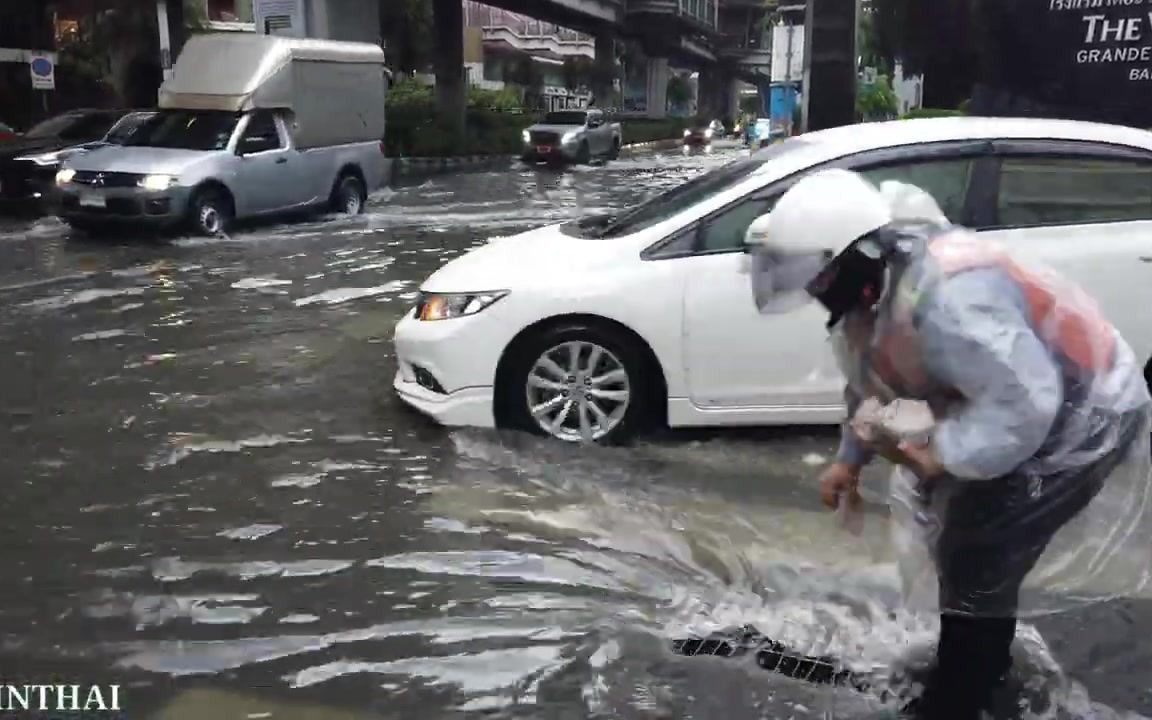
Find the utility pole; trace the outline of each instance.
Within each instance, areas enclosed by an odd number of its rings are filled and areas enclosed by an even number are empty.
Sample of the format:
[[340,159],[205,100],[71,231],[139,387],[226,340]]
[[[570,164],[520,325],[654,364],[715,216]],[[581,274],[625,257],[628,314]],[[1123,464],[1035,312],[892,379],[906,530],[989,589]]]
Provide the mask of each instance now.
[[804,67],[802,123],[805,132],[846,125],[854,123],[857,79],[857,0],[808,0],[806,9],[804,55]]

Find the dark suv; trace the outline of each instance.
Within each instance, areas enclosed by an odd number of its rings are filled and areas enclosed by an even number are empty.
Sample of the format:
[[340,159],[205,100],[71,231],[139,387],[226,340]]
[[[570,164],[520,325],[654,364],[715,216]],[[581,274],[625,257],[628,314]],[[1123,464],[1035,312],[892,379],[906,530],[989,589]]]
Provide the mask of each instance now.
[[44,200],[53,192],[61,152],[79,145],[103,140],[114,125],[128,114],[129,110],[85,109],[69,111],[44,120],[16,138],[0,144],[0,209],[17,210],[42,210]]

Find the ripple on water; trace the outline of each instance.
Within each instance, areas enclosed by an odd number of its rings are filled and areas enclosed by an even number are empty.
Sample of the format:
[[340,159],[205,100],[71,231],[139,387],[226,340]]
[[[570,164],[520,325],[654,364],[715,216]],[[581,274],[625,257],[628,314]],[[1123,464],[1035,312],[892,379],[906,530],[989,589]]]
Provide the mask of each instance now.
[[223,440],[213,439],[196,441],[196,435],[173,435],[168,444],[177,446],[173,449],[155,453],[144,465],[145,469],[153,470],[161,467],[174,465],[197,453],[235,453],[251,448],[271,448],[282,445],[308,443],[309,439],[276,434],[260,434],[238,440]]
[[319,304],[324,305],[334,305],[358,299],[373,297],[396,292],[410,285],[412,281],[402,280],[396,280],[379,286],[363,288],[352,287],[346,288],[337,288],[294,300],[293,304],[297,307],[302,307]]
[[255,524],[238,528],[227,529],[216,534],[219,537],[223,537],[234,540],[255,540],[270,535],[283,529],[283,525],[271,524]]
[[62,295],[36,299],[25,303],[24,307],[34,310],[55,310],[98,301],[104,299],[116,297],[143,295],[146,288],[138,287],[130,287],[128,288],[111,289],[95,288],[76,291]]
[[129,334],[125,329],[110,329],[108,330],[88,332],[73,336],[72,340],[77,342],[84,341],[90,341],[108,339],[125,336]]
[[153,561],[151,571],[153,578],[161,582],[174,582],[186,580],[198,574],[221,574],[245,580],[270,577],[292,578],[297,577],[315,577],[335,574],[353,567],[357,562],[350,560],[311,559],[292,561],[247,561],[232,563],[187,561],[177,557],[167,557]]

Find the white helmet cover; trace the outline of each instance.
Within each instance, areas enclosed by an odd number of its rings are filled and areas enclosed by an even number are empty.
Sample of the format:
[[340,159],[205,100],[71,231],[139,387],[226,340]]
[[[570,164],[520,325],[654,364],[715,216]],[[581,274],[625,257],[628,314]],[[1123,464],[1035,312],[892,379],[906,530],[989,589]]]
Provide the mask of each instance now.
[[751,273],[754,299],[761,313],[786,312],[810,300],[805,287],[832,258],[840,254],[856,240],[891,223],[894,219],[889,200],[872,184],[859,174],[844,169],[830,169],[816,172],[801,179],[782,195],[770,213],[754,221],[747,230],[746,241],[752,256]]
[[893,221],[924,222],[936,225],[948,225],[949,221],[932,195],[919,187],[908,183],[894,180],[881,182],[880,191],[887,201],[891,210]]
[[890,223],[894,219],[891,204],[878,188],[859,174],[845,169],[829,169],[815,172],[801,179],[783,194],[763,222],[752,223],[747,238],[749,244],[759,245],[771,255],[838,255],[856,240]]

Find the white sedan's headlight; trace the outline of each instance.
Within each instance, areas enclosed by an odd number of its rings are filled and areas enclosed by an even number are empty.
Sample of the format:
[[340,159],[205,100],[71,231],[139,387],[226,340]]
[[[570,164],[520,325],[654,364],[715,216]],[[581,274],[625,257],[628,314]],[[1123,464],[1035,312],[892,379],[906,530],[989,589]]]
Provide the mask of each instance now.
[[165,190],[173,186],[176,182],[176,178],[170,175],[158,174],[144,176],[138,183],[138,186],[146,190],[157,191]]
[[507,290],[494,291],[467,293],[422,293],[416,311],[416,318],[423,321],[443,320],[477,314],[509,294]]
[[66,168],[58,171],[56,175],[56,183],[60,185],[69,184],[76,173],[76,171],[70,168]]

